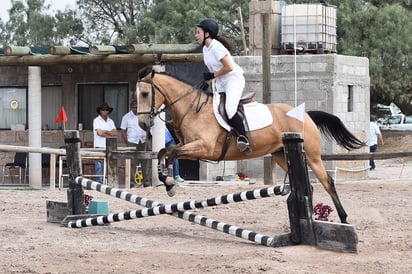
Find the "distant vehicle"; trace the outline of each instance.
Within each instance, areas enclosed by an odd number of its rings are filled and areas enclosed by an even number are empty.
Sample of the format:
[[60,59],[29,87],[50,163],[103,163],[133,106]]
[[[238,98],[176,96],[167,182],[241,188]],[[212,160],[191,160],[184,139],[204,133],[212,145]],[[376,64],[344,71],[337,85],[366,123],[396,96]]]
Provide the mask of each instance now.
[[380,129],[382,130],[386,130],[407,131],[412,131],[412,115],[408,116],[406,116],[403,114],[395,114],[397,115],[392,115],[387,118],[388,119],[381,124],[380,125]]
[[380,125],[386,122],[390,116],[396,115],[399,114],[403,114],[399,107],[396,104],[392,103],[389,105],[378,104],[372,107],[372,113],[370,114],[376,115],[378,125],[379,124]]

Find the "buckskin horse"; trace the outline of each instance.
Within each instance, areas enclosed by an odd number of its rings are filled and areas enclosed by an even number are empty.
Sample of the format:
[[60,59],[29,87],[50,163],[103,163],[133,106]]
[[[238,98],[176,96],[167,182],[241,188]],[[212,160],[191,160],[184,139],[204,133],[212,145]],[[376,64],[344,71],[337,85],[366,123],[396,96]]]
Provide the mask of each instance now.
[[287,165],[284,158],[282,136],[282,132],[299,132],[304,133],[303,141],[307,162],[315,175],[332,199],[342,223],[347,223],[347,215],[341,203],[336,190],[333,178],[328,175],[321,159],[321,133],[329,137],[341,146],[349,150],[357,149],[363,147],[365,143],[356,138],[345,126],[337,116],[321,111],[309,111],[304,114],[303,122],[285,114],[294,108],[286,104],[277,103],[267,104],[269,111],[273,118],[271,124],[260,129],[250,131],[252,152],[249,156],[237,149],[235,141],[228,142],[230,133],[218,123],[213,109],[212,96],[176,77],[164,72],[155,72],[151,67],[140,70],[136,87],[138,94],[138,120],[140,127],[146,130],[153,126],[155,116],[163,111],[167,111],[172,119],[168,122],[172,124],[180,143],[175,146],[161,149],[158,153],[159,166],[168,158],[168,171],[166,176],[159,167],[159,179],[165,184],[169,196],[174,196],[175,188],[172,170],[174,161],[178,158],[196,160],[208,160],[212,161],[249,159],[271,154],[272,169],[278,164],[283,170],[287,171]]

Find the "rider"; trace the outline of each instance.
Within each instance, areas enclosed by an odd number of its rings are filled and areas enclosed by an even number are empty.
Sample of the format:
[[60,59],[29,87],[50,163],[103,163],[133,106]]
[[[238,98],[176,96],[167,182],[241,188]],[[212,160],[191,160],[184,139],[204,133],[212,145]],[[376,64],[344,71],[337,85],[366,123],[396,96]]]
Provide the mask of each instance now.
[[226,100],[225,107],[230,126],[236,130],[238,135],[237,142],[237,148],[242,152],[249,154],[252,152],[248,139],[246,136],[243,120],[237,112],[238,105],[245,86],[245,79],[243,75],[243,70],[239,65],[235,63],[230,53],[232,47],[229,41],[224,37],[217,35],[219,28],[217,22],[212,19],[203,19],[197,26],[195,37],[198,43],[203,46],[203,54],[204,62],[210,72],[204,73],[204,80],[208,81],[216,78],[216,82],[218,90],[226,93]]

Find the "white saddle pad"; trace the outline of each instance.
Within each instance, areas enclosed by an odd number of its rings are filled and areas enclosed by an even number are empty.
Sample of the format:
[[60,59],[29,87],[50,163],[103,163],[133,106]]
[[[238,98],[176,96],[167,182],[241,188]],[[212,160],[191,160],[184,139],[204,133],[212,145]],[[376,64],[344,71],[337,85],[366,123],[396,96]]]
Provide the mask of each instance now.
[[[269,109],[266,105],[256,102],[252,102],[244,105],[244,110],[249,129],[249,131],[257,130],[268,126],[272,124],[273,118]],[[217,92],[213,96],[213,108],[215,116],[219,124],[228,131],[232,130],[231,129],[230,125],[226,122],[220,114],[218,108],[220,101],[220,96]],[[247,129],[246,124],[245,127]]]

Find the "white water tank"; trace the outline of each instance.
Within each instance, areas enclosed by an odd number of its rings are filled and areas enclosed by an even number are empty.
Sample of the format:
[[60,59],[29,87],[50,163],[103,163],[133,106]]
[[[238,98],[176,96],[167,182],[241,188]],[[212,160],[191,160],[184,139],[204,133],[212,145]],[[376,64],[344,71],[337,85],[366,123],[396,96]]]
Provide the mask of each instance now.
[[299,52],[318,53],[336,53],[337,40],[336,31],[336,7],[334,6],[322,4],[292,4],[283,6],[281,18],[281,51],[284,53],[293,53],[295,44]]

